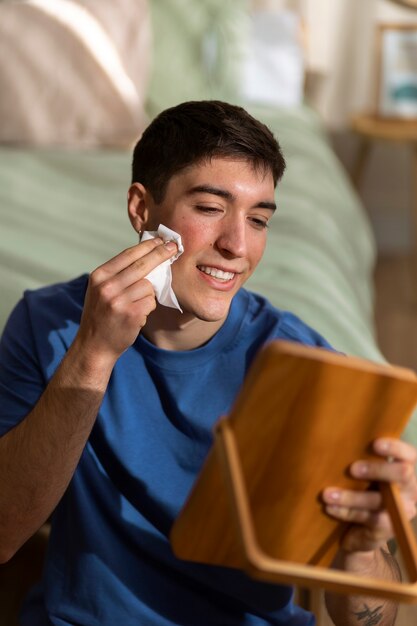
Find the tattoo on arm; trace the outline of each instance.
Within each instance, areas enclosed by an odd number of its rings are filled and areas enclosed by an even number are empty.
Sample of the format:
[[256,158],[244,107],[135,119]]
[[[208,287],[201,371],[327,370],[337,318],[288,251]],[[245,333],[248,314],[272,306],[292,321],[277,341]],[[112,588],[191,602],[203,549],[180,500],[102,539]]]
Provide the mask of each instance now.
[[381,620],[383,616],[383,612],[382,611],[383,605],[378,606],[372,610],[364,603],[364,610],[357,612],[353,612],[359,622],[363,621],[363,626],[376,626]]

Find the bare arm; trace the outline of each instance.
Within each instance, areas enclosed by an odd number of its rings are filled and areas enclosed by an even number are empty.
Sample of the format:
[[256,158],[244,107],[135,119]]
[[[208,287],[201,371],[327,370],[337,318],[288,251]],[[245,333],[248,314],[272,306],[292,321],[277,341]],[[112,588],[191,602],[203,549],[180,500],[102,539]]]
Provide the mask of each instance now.
[[[380,493],[376,491],[346,491],[331,487],[323,493],[327,513],[341,520],[352,522],[352,526],[344,539],[343,546],[336,558],[334,567],[363,575],[395,581],[401,580],[400,570],[396,560],[389,552],[385,542],[394,535],[389,516],[383,505]],[[352,476],[361,479],[365,478],[371,481],[385,481],[397,483],[400,488],[405,509],[410,520],[416,515],[417,483],[415,472],[416,452],[413,447],[399,440],[384,439],[375,441],[375,452],[386,459],[371,461],[357,461],[350,469]],[[397,603],[388,600],[350,595],[348,596],[326,593],[326,605],[330,616],[336,626],[394,626],[397,614]]]
[[58,503],[70,482],[94,423],[114,365],[119,357],[135,340],[150,313],[156,306],[152,285],[144,278],[151,270],[176,252],[176,246],[170,247],[155,238],[125,251],[93,272],[90,279],[79,331],[67,354],[36,405],[23,421],[0,439],[0,562],[6,562],[16,551],[45,521]]
[[93,425],[111,372],[111,367],[103,367],[102,371],[83,354],[80,342],[76,340],[35,407],[21,423],[0,439],[0,562],[7,561],[16,551],[40,526],[49,516],[63,494],[73,474]]
[[[334,623],[338,626],[394,626],[398,608],[395,602],[379,598],[354,595],[346,595],[326,594],[326,601],[327,609]],[[363,576],[367,575],[378,578],[399,581],[401,577],[399,567],[396,560],[389,552],[388,547],[369,552],[351,554],[340,552],[334,564],[336,568],[358,573]]]

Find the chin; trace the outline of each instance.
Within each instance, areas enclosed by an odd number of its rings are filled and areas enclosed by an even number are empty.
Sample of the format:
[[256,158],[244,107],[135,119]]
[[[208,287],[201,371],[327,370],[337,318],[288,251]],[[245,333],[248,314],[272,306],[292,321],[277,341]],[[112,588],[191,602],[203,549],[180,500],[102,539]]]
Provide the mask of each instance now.
[[204,306],[194,306],[190,303],[179,303],[185,313],[205,322],[219,322],[226,319],[231,305],[231,300],[227,302],[217,303],[210,303]]
[[218,322],[223,321],[226,319],[228,311],[227,312],[227,313],[223,315],[219,316],[220,315],[210,315],[206,314],[195,316],[201,321],[209,323],[214,323]]

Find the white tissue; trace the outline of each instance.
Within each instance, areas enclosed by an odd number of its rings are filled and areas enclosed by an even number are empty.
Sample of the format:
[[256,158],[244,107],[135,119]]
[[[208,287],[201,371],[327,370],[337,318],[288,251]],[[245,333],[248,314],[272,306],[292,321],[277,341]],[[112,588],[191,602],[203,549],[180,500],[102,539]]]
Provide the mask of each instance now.
[[159,236],[164,242],[173,240],[178,245],[178,251],[175,256],[162,263],[151,271],[146,277],[152,284],[154,288],[157,300],[161,305],[173,308],[177,308],[181,313],[183,312],[172,288],[172,278],[171,265],[184,251],[180,235],[174,231],[161,224],[160,224],[157,231],[144,231],[139,240],[142,242]]

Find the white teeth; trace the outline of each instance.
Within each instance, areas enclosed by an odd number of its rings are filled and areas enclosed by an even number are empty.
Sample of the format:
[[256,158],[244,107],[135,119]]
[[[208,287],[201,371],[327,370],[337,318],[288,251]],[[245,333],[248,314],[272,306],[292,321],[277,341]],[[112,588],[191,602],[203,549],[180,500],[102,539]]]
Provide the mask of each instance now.
[[198,266],[199,270],[207,274],[212,276],[217,279],[226,281],[231,280],[234,276],[235,274],[230,272],[226,272],[219,269],[214,268],[207,266]]

